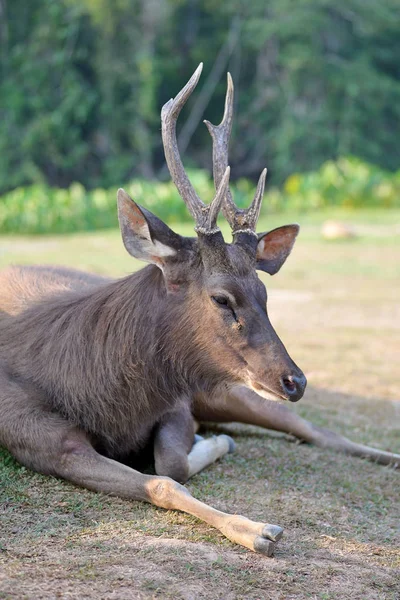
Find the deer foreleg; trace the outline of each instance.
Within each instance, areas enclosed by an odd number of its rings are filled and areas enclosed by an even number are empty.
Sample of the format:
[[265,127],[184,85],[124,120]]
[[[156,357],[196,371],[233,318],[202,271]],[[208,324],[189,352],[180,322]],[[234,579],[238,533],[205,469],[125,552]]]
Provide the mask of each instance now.
[[201,439],[195,443],[194,423],[189,404],[186,404],[174,412],[168,413],[159,424],[155,433],[154,448],[155,468],[157,475],[166,475],[179,482],[183,483],[196,474],[229,452],[234,451],[234,441],[227,435],[215,436],[209,439]]
[[68,452],[64,457],[63,465],[57,474],[81,486],[97,491],[130,499],[146,501],[162,508],[182,511],[196,517],[221,531],[231,541],[268,556],[272,556],[275,548],[275,542],[281,538],[283,530],[280,526],[254,522],[244,517],[221,512],[192,497],[188,490],[180,484],[170,478],[145,475],[115,461],[99,455],[96,451],[84,444],[73,441]]
[[195,397],[194,410],[194,417],[201,421],[227,422],[233,421],[260,426],[265,428],[290,434],[301,440],[323,448],[328,448],[351,455],[367,459],[382,464],[400,467],[400,455],[380,450],[353,442],[346,438],[329,430],[315,425],[299,416],[283,404],[263,399],[253,392],[241,386],[224,398],[206,399],[200,396]]
[[269,556],[273,556],[276,541],[280,539],[283,530],[279,526],[254,522],[240,516],[223,513],[193,498],[186,488],[169,478],[145,475],[115,461],[98,454],[85,439],[84,435],[71,432],[63,441],[63,452],[53,452],[51,470],[53,475],[61,477],[81,486],[95,491],[130,499],[149,502],[159,507],[183,511],[197,517],[219,530],[233,542]]
[[268,556],[272,556],[275,548],[275,543],[282,537],[283,529],[276,525],[254,522],[242,516],[228,514],[215,509],[193,498],[185,487],[168,478],[152,477],[146,485],[149,501],[158,506],[168,509],[180,510],[198,518],[221,531],[231,541]]

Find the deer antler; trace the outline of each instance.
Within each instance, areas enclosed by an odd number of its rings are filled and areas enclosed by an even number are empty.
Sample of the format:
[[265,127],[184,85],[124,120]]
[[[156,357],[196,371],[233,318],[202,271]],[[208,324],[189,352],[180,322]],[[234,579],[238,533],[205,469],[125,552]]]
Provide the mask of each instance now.
[[[218,188],[223,177],[224,171],[228,163],[228,148],[232,125],[234,88],[230,72],[227,75],[227,89],[223,119],[217,127],[206,120],[204,121],[208,129],[213,141],[213,174],[215,187]],[[255,231],[261,207],[265,184],[267,169],[264,169],[260,176],[253,201],[248,209],[239,209],[232,200],[232,196],[228,188],[225,197],[225,201],[222,207],[222,211],[225,217],[231,226],[233,235],[240,233],[244,233],[256,235]]]
[[220,231],[216,223],[224,198],[228,192],[230,170],[226,163],[216,187],[216,194],[210,205],[205,205],[196,193],[185,171],[179,152],[176,135],[176,122],[183,107],[195,88],[201,75],[203,64],[200,64],[188,82],[175,98],[169,100],[163,107],[161,112],[162,132],[163,143],[166,160],[172,179],[189,210],[196,222],[195,232],[209,235]]

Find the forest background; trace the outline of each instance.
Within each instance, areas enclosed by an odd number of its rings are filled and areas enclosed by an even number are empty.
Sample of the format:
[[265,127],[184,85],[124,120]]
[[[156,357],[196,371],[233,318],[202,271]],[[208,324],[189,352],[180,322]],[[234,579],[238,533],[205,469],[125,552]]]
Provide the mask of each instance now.
[[194,183],[207,200],[211,197],[211,141],[201,119],[219,122],[223,108],[227,69],[235,81],[235,120],[229,159],[239,204],[250,199],[254,183],[266,164],[269,170],[269,208],[315,209],[333,205],[395,207],[400,206],[400,137],[397,130],[400,119],[400,5],[398,0],[254,0],[250,3],[237,0],[113,0],[0,0],[0,232],[47,232],[115,226],[115,187],[129,185],[137,200],[173,221],[186,219],[188,215],[168,181],[160,135],[160,106],[180,89],[201,60],[205,64],[202,81],[180,119],[179,142],[186,165],[193,170]]

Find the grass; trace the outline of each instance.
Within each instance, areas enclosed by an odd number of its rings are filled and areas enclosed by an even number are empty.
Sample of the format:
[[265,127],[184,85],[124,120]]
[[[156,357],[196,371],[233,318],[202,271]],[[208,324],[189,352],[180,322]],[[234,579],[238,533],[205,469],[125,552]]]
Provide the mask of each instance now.
[[[237,451],[197,476],[187,485],[193,494],[220,509],[240,513],[254,519],[279,523],[287,530],[273,561],[234,546],[216,531],[186,515],[81,490],[65,482],[35,474],[18,465],[5,450],[0,455],[1,506],[0,557],[0,598],[230,598],[394,600],[400,595],[399,472],[363,461],[297,443],[287,438],[251,426],[229,425],[220,428],[236,437]],[[259,226],[268,229],[285,222],[300,221],[303,231],[287,264],[275,278],[267,278],[270,318],[293,357],[308,375],[309,387],[305,398],[293,409],[312,421],[342,433],[357,441],[399,452],[400,326],[399,286],[400,274],[400,245],[398,239],[400,211],[337,213],[333,216],[352,223],[360,235],[353,241],[324,242],[319,233],[324,214],[273,217]],[[0,265],[12,263],[56,263],[120,276],[140,266],[124,252],[117,230],[55,237],[4,237],[0,239]],[[191,235],[191,227],[184,226],[180,232]]]

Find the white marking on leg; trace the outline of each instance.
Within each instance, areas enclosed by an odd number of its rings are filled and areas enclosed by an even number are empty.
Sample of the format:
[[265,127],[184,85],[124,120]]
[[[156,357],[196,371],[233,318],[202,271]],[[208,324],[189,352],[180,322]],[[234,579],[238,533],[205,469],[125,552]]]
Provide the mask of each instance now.
[[189,477],[190,477],[199,472],[229,452],[230,448],[229,437],[224,435],[220,435],[207,439],[199,441],[193,446],[191,451],[188,456],[189,468]]

